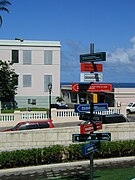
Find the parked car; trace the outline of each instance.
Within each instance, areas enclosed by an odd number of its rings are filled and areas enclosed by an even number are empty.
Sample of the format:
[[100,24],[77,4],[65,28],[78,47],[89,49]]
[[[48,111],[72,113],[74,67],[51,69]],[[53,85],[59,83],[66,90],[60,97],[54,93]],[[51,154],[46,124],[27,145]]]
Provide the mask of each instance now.
[[92,118],[91,118],[88,120],[81,122],[81,124],[85,124],[89,123],[87,124],[92,123],[90,121],[92,120],[94,122],[101,122],[103,124],[119,123],[129,122],[128,118],[127,118],[122,114],[114,114],[102,115],[98,115],[94,114],[96,115]]
[[51,108],[62,109],[69,109],[69,107],[66,103],[60,102],[62,103],[51,104]]
[[127,114],[135,112],[135,102],[130,102],[126,108]]
[[8,129],[2,130],[2,132],[11,131],[27,130],[35,129],[50,128],[54,128],[54,123],[53,125],[52,120],[38,120],[36,121],[31,121],[19,122],[15,127]]

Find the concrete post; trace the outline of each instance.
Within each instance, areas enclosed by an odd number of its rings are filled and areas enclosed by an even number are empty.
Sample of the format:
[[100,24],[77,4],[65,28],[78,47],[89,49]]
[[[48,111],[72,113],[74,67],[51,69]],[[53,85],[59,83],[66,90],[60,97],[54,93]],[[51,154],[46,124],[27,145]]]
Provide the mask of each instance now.
[[21,121],[21,116],[20,111],[15,111],[14,114],[14,121],[17,123]]
[[127,104],[125,103],[121,103],[120,112],[122,114],[126,117],[127,117],[126,108]]
[[52,107],[51,112],[53,122],[58,122],[57,117],[57,109],[53,108]]

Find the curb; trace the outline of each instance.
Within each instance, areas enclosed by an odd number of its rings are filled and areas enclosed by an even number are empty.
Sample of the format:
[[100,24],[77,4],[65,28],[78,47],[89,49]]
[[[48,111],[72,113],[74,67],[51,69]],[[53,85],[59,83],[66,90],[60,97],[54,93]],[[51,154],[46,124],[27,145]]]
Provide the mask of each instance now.
[[[72,167],[83,166],[87,166],[87,168],[90,164],[90,160],[85,160],[87,161],[82,161],[72,162],[56,164],[43,165],[37,166],[24,167],[16,168],[4,169],[0,170],[0,177],[6,175],[7,176],[13,175],[11,174],[17,175],[21,173],[30,174],[30,173],[34,173],[40,171],[40,172],[43,171],[50,169],[54,169],[52,170],[59,169]],[[126,157],[114,158],[102,159],[94,160],[94,167],[104,168],[108,167],[117,166],[121,165],[123,167],[130,166],[128,165],[135,166],[135,156],[130,156],[132,157]]]

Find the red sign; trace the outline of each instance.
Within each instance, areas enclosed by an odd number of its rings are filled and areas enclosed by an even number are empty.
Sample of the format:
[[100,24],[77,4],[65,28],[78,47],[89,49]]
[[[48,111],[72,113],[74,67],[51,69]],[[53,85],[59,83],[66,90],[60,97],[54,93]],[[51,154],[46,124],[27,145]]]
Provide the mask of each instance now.
[[[86,92],[111,92],[112,90],[112,84],[95,84],[93,83],[89,85],[87,84],[81,84],[82,87],[83,85],[84,86],[84,90],[86,90]],[[79,90],[79,84],[72,84],[72,92],[78,92]],[[81,90],[83,90],[83,88],[81,87]],[[86,89],[85,87],[86,85]]]
[[81,72],[102,72],[103,71],[102,64],[98,64],[88,63],[83,63],[79,64],[81,65]]
[[[80,134],[86,134],[90,132],[94,132],[94,128],[92,123],[88,124],[81,124],[80,127]],[[100,123],[96,123],[96,130],[101,130],[102,128],[102,124]]]

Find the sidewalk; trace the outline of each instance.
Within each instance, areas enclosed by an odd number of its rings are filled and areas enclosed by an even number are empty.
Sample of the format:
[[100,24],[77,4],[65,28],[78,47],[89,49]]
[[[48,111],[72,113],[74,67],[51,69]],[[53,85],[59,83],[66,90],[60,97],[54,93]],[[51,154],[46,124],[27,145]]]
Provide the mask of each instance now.
[[[44,165],[27,167],[15,168],[10,169],[6,169],[0,170],[0,178],[1,180],[3,176],[12,176],[13,179],[13,176],[22,175],[22,176],[25,175],[40,174],[44,174],[44,177],[48,179],[49,178],[56,177],[60,177],[72,174],[79,173],[77,174],[83,173],[90,170],[89,169],[90,161],[89,160],[85,161],[81,161],[65,163],[55,164]],[[133,156],[131,157],[114,158],[104,159],[94,160],[94,167],[96,168],[100,168],[119,167],[131,167],[135,166],[135,156]]]

